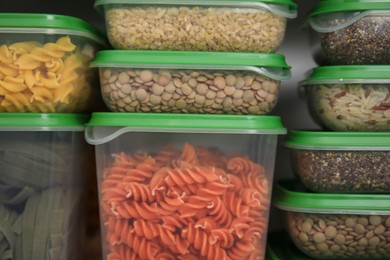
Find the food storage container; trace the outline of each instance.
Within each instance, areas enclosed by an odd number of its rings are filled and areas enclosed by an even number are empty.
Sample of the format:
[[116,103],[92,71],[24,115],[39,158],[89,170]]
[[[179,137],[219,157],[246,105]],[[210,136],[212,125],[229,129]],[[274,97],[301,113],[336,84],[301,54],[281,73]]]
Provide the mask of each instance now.
[[309,13],[307,18],[310,28],[309,39],[315,61],[320,65],[347,65],[358,64],[362,65],[373,64],[390,64],[390,51],[389,47],[390,43],[390,6],[388,1],[376,0],[369,1],[363,0],[320,0]]
[[0,112],[40,112],[47,113],[56,112],[79,113],[93,111],[102,106],[102,102],[98,103],[100,99],[99,90],[96,86],[98,79],[97,70],[89,68],[89,63],[95,56],[96,51],[107,46],[105,38],[96,28],[79,18],[61,15],[42,14],[0,13]]
[[82,255],[85,236],[84,230],[85,226],[85,175],[95,169],[89,165],[94,155],[92,146],[85,142],[84,135],[84,123],[88,121],[88,116],[79,114],[46,113],[0,113],[0,218],[2,234],[1,239],[1,259],[83,259]]
[[295,244],[302,252],[311,257],[318,259],[390,259],[390,243],[388,238],[390,231],[390,195],[380,194],[338,194],[316,193],[309,192],[298,188],[295,182],[281,181],[274,186],[273,203],[280,210],[284,217],[285,221],[285,228]]
[[313,69],[310,75],[302,84],[310,114],[317,123],[327,129],[338,131],[390,131],[390,66],[384,65],[349,65],[345,66],[321,66]]
[[95,0],[95,7],[104,17],[106,22],[107,36],[113,48],[118,49],[153,50],[211,51],[244,52],[260,52],[269,53],[274,52],[280,47],[285,35],[287,19],[295,18],[297,14],[297,5],[291,0],[250,0],[246,1],[238,0],[227,1],[223,0],[206,1],[178,0],[171,1],[165,0]]
[[383,133],[373,132],[334,132],[312,131],[290,130],[285,140],[285,146],[289,149],[291,162],[293,171],[304,184],[309,189],[316,192],[335,193],[390,193],[390,132]]
[[108,109],[115,112],[142,112],[220,114],[267,114],[271,112],[277,103],[281,81],[290,79],[290,67],[286,64],[284,56],[279,54],[222,53],[200,52],[103,50],[97,53],[96,59],[90,65],[99,68],[101,94]]
[[99,199],[97,187],[97,178],[95,164],[95,155],[93,152],[91,158],[88,162],[90,167],[91,165],[92,171],[87,173],[86,181],[87,183],[85,187],[86,191],[86,195],[87,205],[85,206],[86,216],[86,224],[85,231],[86,235],[84,247],[84,259],[102,259],[102,252],[100,223],[99,210]]
[[182,114],[163,114],[153,113],[147,114],[106,112],[108,113],[93,113],[85,132],[86,140],[95,146],[100,203],[100,210],[103,244],[103,259],[122,259],[126,256],[139,257],[145,259],[223,259],[229,258],[251,259],[255,257],[264,258],[276,151],[278,136],[286,131],[277,116],[206,115]]

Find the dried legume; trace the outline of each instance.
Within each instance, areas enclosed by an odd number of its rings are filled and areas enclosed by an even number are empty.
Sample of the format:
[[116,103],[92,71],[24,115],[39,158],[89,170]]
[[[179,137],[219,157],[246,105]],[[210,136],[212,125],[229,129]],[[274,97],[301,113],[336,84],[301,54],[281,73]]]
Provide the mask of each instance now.
[[157,112],[235,114],[269,114],[276,104],[280,83],[276,80],[250,72],[233,72],[180,70],[170,71],[164,70],[118,69],[105,68],[100,70],[101,89],[103,98],[108,108],[113,111],[128,112]]
[[[390,256],[390,216],[370,215],[326,214],[315,214],[307,213],[287,212],[287,221],[289,234],[296,245],[306,254],[315,258],[341,258],[358,259],[363,258],[370,259],[375,258],[388,259]],[[372,231],[378,229],[385,232],[381,234],[376,234]],[[347,223],[351,223],[352,219],[355,226],[348,228]],[[362,221],[366,224],[356,224],[358,220]],[[307,227],[309,222],[312,227],[316,226],[317,229]],[[323,222],[324,226],[320,227],[319,222]],[[359,233],[353,231],[356,229],[360,230]],[[374,224],[369,221],[374,220]]]
[[112,46],[117,49],[172,50],[219,51],[263,52],[268,53],[275,52],[279,47],[284,37],[286,25],[286,18],[265,10],[260,10],[240,8],[217,7],[179,7],[134,6],[130,7],[114,7],[106,11],[107,34]]

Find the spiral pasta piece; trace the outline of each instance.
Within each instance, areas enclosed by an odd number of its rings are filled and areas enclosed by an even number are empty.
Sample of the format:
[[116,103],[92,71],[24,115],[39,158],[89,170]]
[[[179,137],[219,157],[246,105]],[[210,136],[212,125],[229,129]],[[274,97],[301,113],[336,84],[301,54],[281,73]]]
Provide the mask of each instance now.
[[245,242],[240,242],[242,241],[235,243],[235,246],[229,251],[228,256],[233,260],[238,260],[247,259],[256,249],[255,245],[251,244],[253,243]]
[[255,163],[244,156],[227,157],[218,150],[204,147],[197,147],[187,143],[181,151],[173,146],[166,147],[154,155],[145,153],[127,154],[123,152],[112,155],[113,161],[103,172],[99,190],[101,194],[101,215],[105,222],[105,236],[108,246],[107,259],[190,259],[262,259],[264,255],[263,243],[267,227],[269,203],[268,183],[263,166]]
[[226,250],[222,249],[219,243],[212,243],[214,244],[209,243],[209,238],[208,234],[204,231],[195,227],[192,223],[187,228],[183,230],[182,234],[183,238],[187,239],[189,243],[191,243],[196,250],[199,250],[199,255],[202,256],[206,256],[208,260],[209,259],[226,259]]
[[186,165],[178,169],[173,169],[168,171],[168,175],[165,179],[165,181],[169,187],[176,186],[184,186],[194,184],[199,184],[218,180],[218,177],[215,171],[215,168],[198,167],[194,167],[191,165]]
[[211,230],[211,234],[209,237],[209,242],[210,244],[214,244],[219,243],[222,248],[229,248],[233,247],[235,240],[234,236],[231,231],[227,228],[218,228],[220,229],[215,229]]
[[118,255],[124,259],[131,259],[126,256],[136,254],[138,258],[145,259],[153,259],[161,250],[159,244],[154,241],[147,240],[145,237],[139,236],[134,232],[132,228],[126,220],[118,219],[114,218],[110,218],[108,222],[105,223],[107,227],[107,231],[106,238],[109,242],[110,247],[114,256]]
[[263,166],[262,166],[251,161],[246,158],[241,156],[237,156],[229,160],[227,164],[227,169],[232,173],[240,175],[244,173],[253,173],[263,174],[264,170]]
[[55,42],[48,42],[44,44],[38,42],[26,41],[13,43],[8,45],[4,44],[0,46],[0,112],[83,112],[89,109],[89,102],[92,98],[92,78],[94,75],[92,71],[89,67],[89,61],[93,58],[89,55],[82,53],[82,48],[75,45],[69,36],[59,37]]
[[151,205],[145,202],[141,202],[129,201],[131,202],[126,202],[112,203],[112,212],[117,216],[121,218],[129,219],[134,218],[142,218],[150,220],[151,219],[155,219],[159,217],[159,215],[155,206],[156,204]]
[[256,189],[254,188],[243,188],[239,193],[243,199],[243,203],[246,205],[247,205],[252,208],[260,209],[266,205],[262,205],[262,203],[264,200],[261,193]]
[[209,215],[213,216],[216,222],[220,224],[222,226],[229,226],[231,223],[233,218],[233,214],[231,213],[223,202],[221,198],[217,197],[214,197],[212,201],[208,206],[210,210]]
[[175,231],[175,228],[171,228],[170,226],[164,226],[159,223],[153,223],[155,222],[139,219],[141,220],[138,220],[134,221],[133,225],[135,234],[141,237],[145,237],[146,239],[151,240],[157,237],[160,239],[163,244],[168,246],[175,245],[176,241],[175,236],[173,232]]

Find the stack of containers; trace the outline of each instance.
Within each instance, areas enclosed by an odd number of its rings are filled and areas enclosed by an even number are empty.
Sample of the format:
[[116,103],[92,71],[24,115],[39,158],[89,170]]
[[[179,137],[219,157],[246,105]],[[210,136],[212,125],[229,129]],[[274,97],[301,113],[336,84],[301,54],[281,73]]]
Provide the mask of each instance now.
[[390,110],[390,5],[387,1],[337,0],[321,0],[310,13],[308,18],[318,42],[314,56],[320,66],[313,69],[301,86],[306,96],[309,110],[314,119],[324,128],[320,131],[291,131],[287,136],[286,145],[291,151],[292,169],[307,190],[297,189],[294,184],[282,182],[276,190],[275,203],[277,207],[285,211],[287,229],[292,239],[301,251],[314,258],[381,259],[390,259],[390,251]]
[[96,109],[99,105],[96,98],[99,93],[95,84],[98,79],[96,71],[89,68],[89,61],[93,59],[96,51],[105,47],[105,38],[92,26],[80,19],[63,15],[3,13],[0,16],[0,176],[0,212],[1,218],[0,259],[83,259],[85,235],[85,179],[93,170],[93,148],[84,141],[84,125],[89,119],[87,112]]
[[281,81],[290,78],[290,70],[283,55],[273,53],[280,47],[284,37],[287,19],[296,17],[296,5],[290,0],[243,1],[239,0],[206,2],[202,1],[142,1],[96,0],[95,7],[105,16],[107,35],[114,50],[99,51],[91,66],[99,68],[102,98],[110,112],[93,114],[85,132],[86,140],[96,146],[97,170],[100,200],[100,212],[103,235],[103,258],[111,259],[264,259],[273,176],[278,136],[286,132],[279,117],[268,115],[277,103]]

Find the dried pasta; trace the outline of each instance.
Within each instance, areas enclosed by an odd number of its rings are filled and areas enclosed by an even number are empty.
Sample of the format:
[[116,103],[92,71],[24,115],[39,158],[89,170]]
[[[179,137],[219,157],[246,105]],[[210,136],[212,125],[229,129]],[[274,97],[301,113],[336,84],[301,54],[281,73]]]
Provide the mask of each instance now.
[[309,90],[310,99],[309,108],[315,119],[325,127],[334,131],[389,131],[390,119],[390,84],[370,84],[322,84],[314,86]]
[[107,248],[106,257],[111,260],[148,259],[263,259],[264,252],[263,243],[268,226],[269,194],[268,183],[263,166],[252,161],[244,156],[228,157],[218,151],[203,147],[196,147],[186,143],[182,150],[169,146],[154,155],[145,153],[127,154],[123,152],[113,155],[113,162],[103,170],[100,186],[101,204],[101,215],[104,225],[103,230]]
[[59,37],[56,42],[50,42],[43,44],[36,42],[27,41],[23,42],[18,42],[8,45],[4,44],[0,46],[0,112],[84,112],[87,108],[88,102],[91,97],[91,73],[89,67],[89,62],[93,57],[85,54],[74,44],[68,36]]

